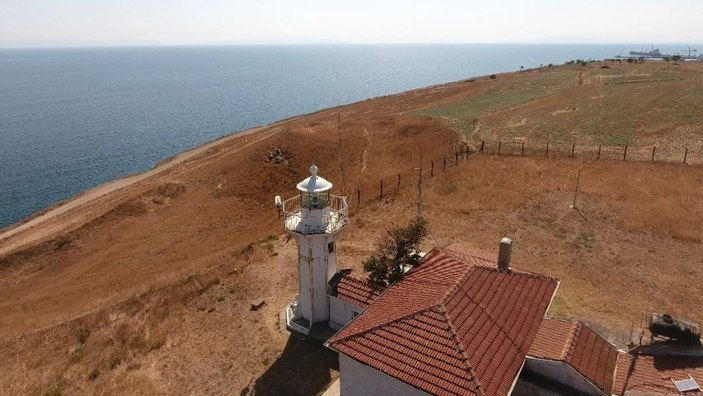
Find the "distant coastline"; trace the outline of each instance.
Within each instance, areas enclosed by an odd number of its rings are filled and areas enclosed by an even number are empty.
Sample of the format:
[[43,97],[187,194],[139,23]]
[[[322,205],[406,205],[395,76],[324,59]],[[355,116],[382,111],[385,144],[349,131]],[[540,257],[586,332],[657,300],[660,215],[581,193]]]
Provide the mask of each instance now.
[[516,70],[578,58],[605,58],[614,56],[621,49],[619,45],[378,45],[159,47],[80,49],[43,49],[9,50],[0,52],[0,80],[8,89],[0,93],[0,117],[8,121],[0,126],[0,156],[4,159],[0,166],[6,188],[0,190],[0,227],[6,227],[107,181],[146,171],[169,157],[231,133],[295,116],[371,98],[482,75]]

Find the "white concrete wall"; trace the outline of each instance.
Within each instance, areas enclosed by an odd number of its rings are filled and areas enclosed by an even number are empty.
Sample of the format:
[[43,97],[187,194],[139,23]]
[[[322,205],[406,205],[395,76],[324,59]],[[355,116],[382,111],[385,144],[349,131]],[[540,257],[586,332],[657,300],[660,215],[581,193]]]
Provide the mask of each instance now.
[[299,300],[299,306],[298,311],[301,316],[313,322],[326,321],[330,319],[329,306],[327,295],[327,283],[336,272],[336,246],[332,254],[328,250],[328,243],[336,241],[336,234],[296,235],[299,248]]
[[340,380],[340,396],[365,396],[370,395],[393,396],[425,396],[430,394],[424,392],[405,383],[357,361],[340,353],[339,356]]
[[299,288],[297,313],[304,318],[310,320],[313,314],[312,289],[312,281],[310,261],[303,257],[299,257]]
[[563,362],[527,357],[523,370],[528,370],[550,379],[554,381],[568,386],[583,393],[591,395],[605,395],[603,392],[569,365]]
[[333,296],[329,296],[330,312],[330,316],[329,325],[332,329],[339,330],[354,318],[354,313],[358,314],[362,312],[362,308]]

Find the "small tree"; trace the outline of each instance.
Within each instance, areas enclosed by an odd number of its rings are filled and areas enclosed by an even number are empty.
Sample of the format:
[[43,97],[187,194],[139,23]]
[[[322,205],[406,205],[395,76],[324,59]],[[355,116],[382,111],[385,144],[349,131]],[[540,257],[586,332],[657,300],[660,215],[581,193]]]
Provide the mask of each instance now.
[[405,265],[414,264],[417,262],[417,250],[421,242],[429,231],[429,226],[427,221],[423,218],[417,217],[404,227],[396,227],[388,230],[377,246],[376,251],[363,263],[364,269],[369,272],[369,277],[372,282],[381,285],[386,285],[394,283],[402,279]]

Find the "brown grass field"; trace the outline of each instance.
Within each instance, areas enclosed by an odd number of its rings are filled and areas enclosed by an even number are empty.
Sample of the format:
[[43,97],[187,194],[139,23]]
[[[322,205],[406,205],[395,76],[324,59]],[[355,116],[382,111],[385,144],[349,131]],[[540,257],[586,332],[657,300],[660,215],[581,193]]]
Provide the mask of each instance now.
[[[621,345],[628,337],[631,323],[639,330],[643,313],[662,310],[703,323],[703,296],[700,291],[703,269],[703,167],[703,63],[648,62],[643,64],[564,66],[479,78],[370,100],[291,119],[248,134],[230,136],[142,178],[102,192],[70,208],[37,216],[31,228],[0,230],[0,388],[10,394],[170,394],[177,393],[250,394],[319,394],[337,376],[336,355],[316,342],[292,336],[279,328],[278,313],[297,293],[296,244],[283,233],[273,202],[273,195],[291,196],[313,160],[340,193],[337,118],[340,113],[344,188],[352,209],[351,224],[339,244],[341,266],[359,269],[380,235],[392,224],[401,224],[416,214],[417,171],[421,151],[424,162],[424,213],[432,227],[424,249],[459,241],[492,253],[503,235],[515,239],[513,266],[560,278],[561,283],[550,314],[581,318]],[[455,163],[455,152],[480,141],[549,142],[616,149],[624,144],[643,151],[657,145],[658,161],[593,160],[585,156],[548,158],[534,152],[523,157],[474,154]],[[576,209],[571,209],[578,169],[582,172]],[[266,298],[263,309],[250,311],[251,300]],[[678,160],[683,148],[689,148],[689,166]],[[384,180],[384,198],[379,200],[379,181]],[[434,161],[434,177],[429,176],[429,161]]]

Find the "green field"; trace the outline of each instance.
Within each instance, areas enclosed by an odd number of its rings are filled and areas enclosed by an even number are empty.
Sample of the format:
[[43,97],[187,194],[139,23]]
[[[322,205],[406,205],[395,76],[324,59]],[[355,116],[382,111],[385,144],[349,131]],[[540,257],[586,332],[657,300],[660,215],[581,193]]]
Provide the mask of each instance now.
[[700,137],[700,129],[703,124],[703,75],[698,65],[660,62],[648,62],[643,64],[613,64],[608,68],[601,68],[602,63],[591,63],[584,67],[576,65],[556,69],[545,68],[523,72],[518,79],[499,75],[489,89],[442,107],[425,109],[414,114],[442,118],[462,132],[470,141],[545,141],[562,144],[644,147],[658,146],[665,150],[681,151],[684,146],[693,149],[703,149]]

